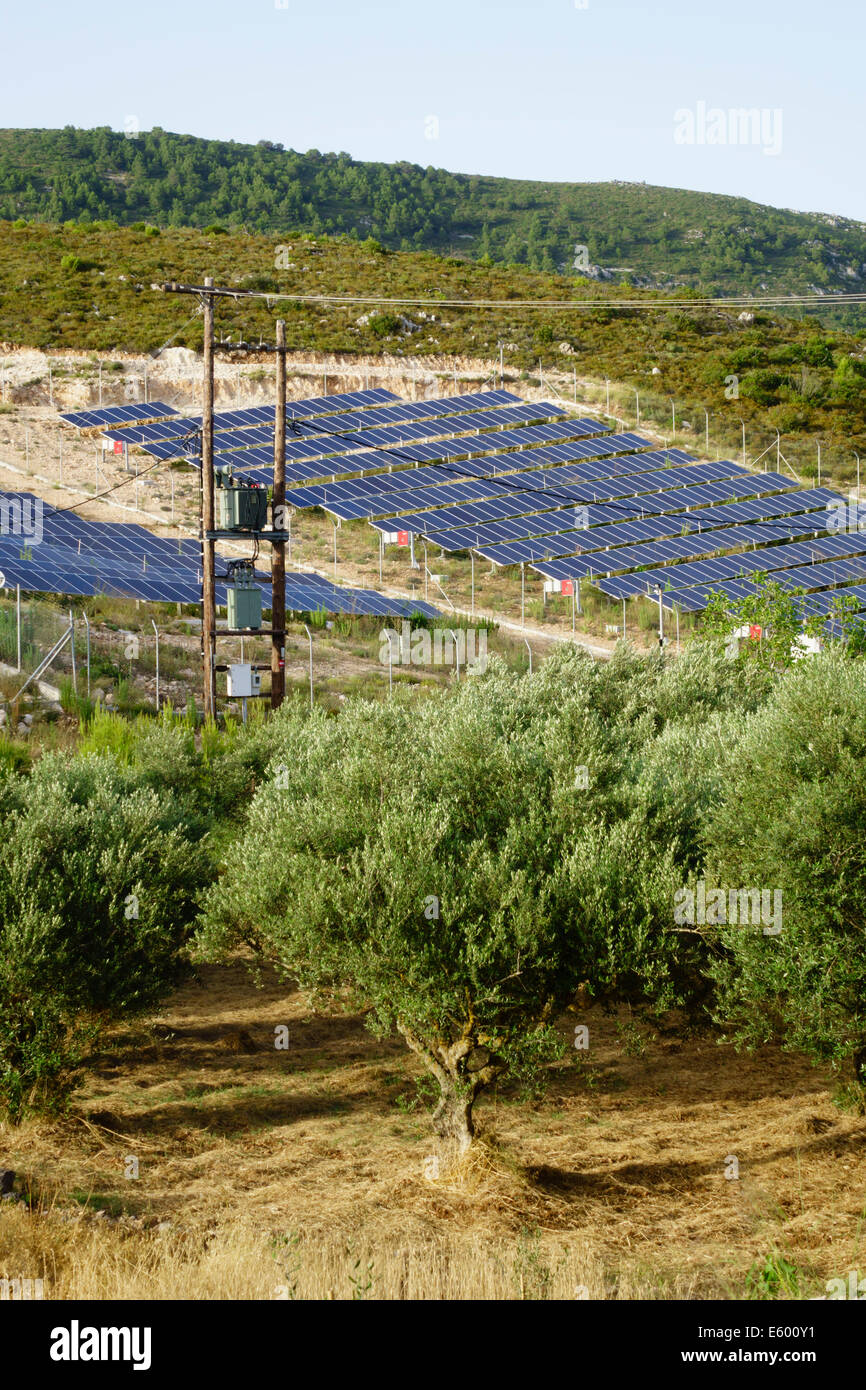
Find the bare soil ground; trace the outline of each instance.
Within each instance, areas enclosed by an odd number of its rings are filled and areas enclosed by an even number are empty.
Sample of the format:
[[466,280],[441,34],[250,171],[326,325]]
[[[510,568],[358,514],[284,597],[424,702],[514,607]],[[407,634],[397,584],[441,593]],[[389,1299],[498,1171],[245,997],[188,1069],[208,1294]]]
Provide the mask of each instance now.
[[[576,1018],[589,1026],[590,1050],[553,1069],[546,1099],[533,1102],[504,1087],[478,1105],[484,1141],[460,1181],[434,1178],[430,1120],[416,1088],[419,1070],[400,1042],[374,1040],[356,1016],[318,1017],[298,991],[264,970],[259,987],[242,961],[208,968],[153,1021],[115,1034],[69,1118],[0,1131],[0,1167],[14,1168],[35,1202],[0,1205],[0,1274],[45,1278],[50,1297],[424,1297],[687,1298],[747,1296],[749,1274],[771,1258],[794,1266],[794,1284],[778,1287],[780,1298],[822,1294],[826,1280],[866,1264],[866,1120],[835,1108],[832,1077],[772,1048],[743,1056],[711,1037],[651,1036],[622,1014],[612,1019],[594,1007],[566,1015],[561,1026],[570,1035]],[[275,1048],[275,1029],[288,1027],[288,1049]],[[125,1177],[130,1158],[138,1158],[138,1179]]]

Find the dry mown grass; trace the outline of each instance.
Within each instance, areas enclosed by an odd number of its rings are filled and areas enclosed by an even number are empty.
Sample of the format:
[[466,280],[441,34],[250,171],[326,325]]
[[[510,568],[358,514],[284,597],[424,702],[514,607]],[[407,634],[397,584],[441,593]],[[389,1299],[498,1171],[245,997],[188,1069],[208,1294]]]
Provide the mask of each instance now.
[[[745,1058],[709,1039],[656,1038],[643,1050],[632,1027],[593,1010],[580,1014],[591,1028],[588,1061],[556,1069],[544,1102],[525,1101],[505,1088],[479,1107],[486,1140],[459,1181],[428,1179],[431,1142],[428,1116],[417,1101],[415,1064],[398,1043],[372,1040],[357,1017],[315,1017],[301,995],[266,973],[258,990],[241,964],[203,969],[201,983],[180,993],[155,1026],[117,1034],[69,1119],[0,1132],[0,1167],[14,1167],[35,1195],[35,1206],[0,1205],[0,1277],[44,1277],[47,1296],[58,1298],[536,1298],[664,1298],[743,1297],[749,1269],[775,1251],[798,1267],[800,1295],[822,1293],[827,1279],[863,1265],[865,1121],[833,1107],[830,1078],[773,1049]],[[99,1218],[97,1206],[167,1227]],[[274,1048],[274,1028],[288,1025],[289,1049]],[[729,1154],[739,1157],[740,1179],[724,1178]],[[139,1179],[123,1177],[128,1155],[139,1158]]]

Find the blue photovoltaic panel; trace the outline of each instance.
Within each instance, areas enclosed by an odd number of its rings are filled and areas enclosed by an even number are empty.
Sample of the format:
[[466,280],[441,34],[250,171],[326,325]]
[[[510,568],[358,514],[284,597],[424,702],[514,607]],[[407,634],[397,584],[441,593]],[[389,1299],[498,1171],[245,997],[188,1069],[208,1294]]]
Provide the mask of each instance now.
[[595,576],[607,576],[699,557],[743,547],[754,547],[819,533],[826,520],[824,512],[817,512],[798,518],[787,518],[782,522],[757,522],[750,525],[735,525],[644,543],[639,542],[597,550],[582,556],[545,562],[532,566],[547,577],[556,579]]
[[[399,397],[387,390],[376,389],[339,395],[304,399],[286,403],[286,418],[324,417],[359,408],[373,407],[389,401],[400,401]],[[174,420],[157,429],[124,430],[118,437],[128,444],[169,438],[201,428],[202,416],[181,416],[170,407],[165,413],[176,416]],[[240,427],[245,425],[274,424],[275,405],[246,408],[214,413],[214,429]],[[148,416],[123,416],[124,419],[148,419]]]
[[[828,504],[841,500],[829,490],[822,488],[800,492],[790,491],[779,497],[761,497],[719,507],[703,508],[693,513],[662,517],[648,517],[642,521],[618,523],[597,527],[579,537],[579,544],[549,549],[547,561],[538,556],[534,567],[551,578],[566,578],[585,571],[579,567],[572,568],[576,560],[575,552],[591,554],[619,547],[675,537],[684,532],[697,535],[742,524],[752,524],[761,539],[766,527],[784,528],[792,538],[827,531]],[[602,571],[607,567],[599,560]]]
[[[19,534],[0,534],[0,571],[4,588],[19,585],[27,591],[87,596],[99,594],[132,597],[157,602],[200,603],[201,594],[201,542],[157,537],[139,525],[96,522],[42,504],[41,515],[32,494],[0,494],[0,515],[4,531],[13,528]],[[290,608],[304,612],[324,607],[333,612],[409,616],[414,612],[439,617],[438,609],[416,600],[392,599],[370,590],[343,589],[318,575],[291,574],[287,575],[287,603]],[[269,576],[258,571],[264,606],[270,607]],[[226,604],[226,585],[216,584],[217,605]],[[226,557],[217,554],[217,575],[221,573]]]
[[740,578],[751,578],[756,574],[765,572],[781,583],[785,577],[776,572],[829,560],[866,555],[866,535],[854,535],[824,536],[804,542],[793,542],[756,548],[743,554],[718,556],[708,559],[646,570],[599,580],[597,587],[609,595],[622,597],[653,592],[659,584],[663,590],[670,587],[688,588],[694,585],[709,584]]
[[[660,451],[607,458],[601,462],[588,460],[576,464],[531,468],[527,466],[527,457],[537,458],[538,450],[520,450],[508,456],[514,466],[512,473],[478,477],[479,460],[432,464],[417,468],[408,467],[305,487],[292,487],[287,500],[298,509],[319,506],[345,520],[389,515],[427,505],[435,505],[440,495],[444,501],[463,500],[451,497],[450,492],[455,485],[472,488],[465,495],[467,499],[499,495],[506,491],[534,487],[554,489],[579,479],[591,480],[647,471],[673,463],[694,462],[691,456],[679,450]],[[542,426],[523,432],[527,434],[566,427]],[[422,500],[419,489],[426,490]]]
[[[657,508],[657,498],[666,496],[666,490],[689,489],[689,501],[699,505],[705,494],[693,485],[715,483],[745,472],[739,464],[720,462],[646,472],[620,478],[577,483],[571,490],[574,503],[587,504],[603,499],[639,497],[639,502],[626,504],[631,508],[637,506]],[[475,524],[481,528],[479,543],[487,539],[496,540],[496,536],[489,536],[483,523],[540,512],[546,505],[550,506],[543,489],[528,493],[511,493],[476,503],[398,516],[399,528],[432,537],[440,544],[440,532]],[[543,516],[534,517],[528,534],[542,534],[546,531],[565,530],[575,524],[570,518],[560,524],[556,512],[550,511]],[[376,521],[373,525],[382,530],[394,530],[394,522]],[[455,548],[442,539],[445,548]]]
[[[769,577],[787,592],[794,589],[815,590],[832,590],[837,595],[845,595],[845,584],[866,578],[866,555],[855,558],[798,567],[790,570],[773,571]],[[711,595],[717,592],[732,600],[748,597],[760,591],[760,586],[753,580],[742,578],[701,585],[663,589],[662,603],[670,608],[677,607],[685,611],[701,611],[706,607]]]
[[[616,460],[598,464],[582,463],[545,469],[534,469],[482,478],[462,477],[462,464],[436,465],[423,469],[408,469],[398,473],[352,481],[361,496],[344,495],[343,500],[333,500],[333,491],[342,487],[341,483],[306,489],[293,489],[288,500],[294,505],[299,492],[301,507],[319,506],[344,520],[392,517],[416,509],[426,509],[461,501],[480,501],[490,498],[514,497],[516,501],[541,495],[541,505],[554,506],[563,496],[581,498],[596,479],[649,472],[652,467],[666,466],[663,452],[641,456],[641,467],[629,466],[630,458],[621,469]],[[363,485],[369,487],[380,479],[392,490],[381,493],[360,491]]]
[[[449,417],[501,409],[527,404],[521,398],[509,392],[497,391],[469,393],[464,395],[416,402],[406,402],[373,410],[366,410],[359,414],[350,412],[324,421],[314,423],[313,428],[337,432],[358,428],[383,427],[408,422],[435,421],[436,417]],[[299,427],[304,431],[306,422],[301,418]],[[287,414],[291,415],[291,408],[287,406]]]
[[[331,479],[325,486],[336,485],[337,480],[350,483],[369,473],[379,474],[391,469],[395,475],[407,465],[441,461],[460,462],[460,473],[481,475],[513,470],[520,465],[515,454],[499,452],[508,449],[525,451],[525,447],[549,439],[553,430],[567,437],[562,442],[549,444],[549,451],[557,459],[580,456],[573,451],[585,441],[571,437],[578,432],[571,426],[534,425],[436,441],[403,442],[391,448],[323,456],[317,443],[307,440],[287,440],[286,460],[320,460],[289,463],[286,469],[286,485]],[[269,447],[222,452],[216,462],[267,486],[273,484],[273,449]],[[496,456],[489,462],[481,457],[489,454]],[[599,439],[596,457],[605,441]]]
[[[317,438],[342,437],[362,431],[393,428],[404,425],[423,427],[424,432],[416,437],[433,437],[451,428],[456,433],[469,433],[473,430],[507,426],[516,419],[528,418],[525,413],[535,410],[538,419],[562,416],[566,413],[546,402],[535,405],[521,401],[512,404],[469,411],[465,409],[448,413],[440,412],[426,418],[413,418],[407,414],[408,407],[401,407],[399,411],[371,411],[341,415],[325,421],[293,421],[289,423],[302,437],[313,436]],[[410,432],[406,438],[415,437]]]
[[[412,406],[403,402],[399,407],[344,412],[325,417],[294,415],[292,405],[286,406],[287,430],[289,435],[321,437],[327,442],[331,436],[368,428],[383,428],[424,423],[406,414]],[[275,414],[275,406],[262,406],[228,411],[216,412],[214,416],[215,448],[240,447],[272,439]],[[184,433],[199,430],[202,416],[179,416],[174,420],[150,426],[123,429],[108,436],[125,442],[145,445],[160,443],[166,448],[169,441]],[[519,400],[516,405],[482,408],[471,413],[467,408],[450,412],[429,412],[427,433],[434,434],[437,417],[452,422],[460,418],[493,417],[525,407]],[[237,445],[219,444],[226,431],[239,431]],[[497,422],[491,418],[491,425]]]
[[[680,558],[747,545],[755,546],[779,540],[796,540],[828,534],[828,506],[835,494],[823,488],[747,500],[717,508],[705,508],[686,515],[681,514],[668,518],[648,518],[643,522],[601,526],[587,533],[579,547],[581,554],[559,553],[533,562],[533,567],[545,576],[556,579],[613,574],[636,568],[643,564],[659,564],[671,558]],[[635,526],[652,533],[633,537]]]
[[[404,471],[400,461],[407,458],[423,464],[428,461],[450,470],[449,476],[491,478],[501,474],[512,474],[538,467],[553,475],[547,465],[562,465],[578,460],[593,461],[629,453],[634,455],[635,467],[624,471],[642,471],[642,460],[651,459],[646,467],[652,467],[667,459],[674,462],[691,462],[691,456],[679,450],[652,450],[651,442],[631,433],[594,439],[577,437],[536,447],[525,447],[537,443],[537,430],[548,430],[549,426],[534,426],[525,429],[493,433],[441,444],[427,443],[406,446],[395,452],[370,452],[351,456],[351,471],[348,458],[332,468],[332,481],[320,484],[321,492],[310,487],[292,488],[286,501],[299,507],[326,505],[330,499],[351,496],[353,487],[360,484],[363,477],[373,473],[373,482],[395,489],[400,487]],[[329,463],[305,464],[286,468],[287,484],[321,478]],[[273,467],[259,472],[249,472],[244,475],[266,484],[273,483]],[[336,474],[351,472],[358,476],[337,480]],[[513,448],[515,452],[497,452]],[[420,470],[411,470],[417,477]]]
[[[708,504],[734,495],[742,499],[796,490],[796,484],[780,475],[749,474],[741,477],[692,488],[682,489],[589,507],[589,528],[500,545],[472,544],[473,548],[496,564],[506,565],[524,563],[535,564],[561,556],[581,554],[601,547],[603,536],[615,532],[619,542],[650,540],[701,527],[734,522],[745,518],[737,514],[738,507],[716,507]],[[794,503],[789,510],[800,510]],[[694,513],[685,509],[696,507]]]
[[[433,437],[458,436],[474,431],[492,430],[563,414],[554,407],[521,405],[455,416],[441,416],[434,420],[373,428],[360,424],[354,429],[318,428],[313,421],[309,426],[299,425],[297,431],[287,430],[286,458],[301,457],[342,458],[364,449],[389,447],[398,448]],[[238,469],[245,468],[244,450],[269,444],[271,463],[273,458],[273,428],[265,425],[232,431],[217,430],[214,437],[214,450],[219,456],[232,452],[231,464]],[[153,456],[165,459],[178,457],[189,449],[179,439],[180,430],[171,439],[158,433],[162,427],[153,426],[150,439],[140,441],[142,448]],[[107,432],[107,438],[129,439],[127,431]],[[351,471],[353,466],[349,460],[336,471]],[[144,434],[148,427],[142,427],[135,434]],[[216,461],[223,463],[229,461],[221,457]]]
[[92,410],[60,414],[60,420],[79,428],[91,428],[109,425],[118,425],[127,422],[140,422],[160,419],[164,417],[177,416],[179,412],[173,407],[164,402],[157,401],[123,406],[102,407]]
[[401,397],[385,388],[371,388],[352,392],[339,393],[287,402],[287,412],[297,417],[321,415],[326,416],[352,409],[374,407],[391,402],[401,403]]

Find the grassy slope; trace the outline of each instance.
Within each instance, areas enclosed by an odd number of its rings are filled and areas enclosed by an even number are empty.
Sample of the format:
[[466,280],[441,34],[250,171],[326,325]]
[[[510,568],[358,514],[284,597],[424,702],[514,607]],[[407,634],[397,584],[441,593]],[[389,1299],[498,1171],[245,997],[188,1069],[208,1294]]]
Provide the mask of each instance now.
[[[285,317],[290,348],[332,352],[433,356],[462,354],[495,359],[502,338],[507,364],[536,371],[538,362],[597,379],[604,376],[642,391],[642,415],[670,421],[669,397],[676,397],[679,418],[702,424],[704,407],[716,415],[713,434],[731,448],[743,417],[754,441],[756,430],[808,440],[810,459],[815,436],[850,459],[851,448],[866,448],[866,378],[859,339],[840,330],[824,331],[816,321],[759,313],[752,324],[742,325],[733,311],[671,310],[657,293],[645,296],[659,311],[640,313],[616,308],[617,299],[634,292],[607,288],[611,309],[445,310],[426,322],[412,309],[419,331],[401,335],[397,322],[358,323],[359,306],[332,308],[287,301],[269,306],[263,301],[220,304],[217,331],[233,337],[269,334],[277,312]],[[0,223],[0,341],[60,350],[153,351],[170,342],[199,349],[202,331],[193,301],[150,291],[151,282],[171,278],[197,282],[209,270],[218,282],[291,293],[317,291],[469,298],[584,298],[601,293],[595,285],[577,289],[568,279],[519,268],[480,265],[427,253],[383,253],[350,239],[301,237],[284,244],[271,237],[236,234],[217,235],[181,228],[155,233],[119,227]],[[290,268],[275,270],[275,245],[287,245]],[[725,399],[725,378],[739,376],[740,399]],[[63,267],[69,256],[77,258],[77,268]]]
[[296,153],[263,143],[257,146],[207,140],[155,130],[130,139],[106,128],[91,130],[0,130],[0,217],[63,220],[82,216],[203,227],[214,221],[262,232],[340,232],[376,236],[392,248],[451,250],[466,256],[491,255],[496,261],[523,262],[537,269],[572,271],[575,244],[586,245],[593,265],[627,268],[636,284],[699,284],[710,292],[757,291],[765,285],[777,291],[863,288],[866,283],[866,227],[844,218],[772,208],[739,198],[629,183],[547,183],[462,175],[405,163],[390,165],[355,161],[345,154]]

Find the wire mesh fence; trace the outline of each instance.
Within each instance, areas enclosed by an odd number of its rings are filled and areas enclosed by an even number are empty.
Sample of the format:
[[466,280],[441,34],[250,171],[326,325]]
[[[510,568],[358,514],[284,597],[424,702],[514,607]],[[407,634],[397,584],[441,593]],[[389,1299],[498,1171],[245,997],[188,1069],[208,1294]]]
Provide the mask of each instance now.
[[[18,601],[15,594],[5,591],[0,601],[0,662],[20,673],[22,681],[33,674],[69,628],[69,614],[53,604],[32,596],[24,596]],[[55,655],[45,673],[46,680],[71,674],[73,666],[73,652],[67,642]]]

